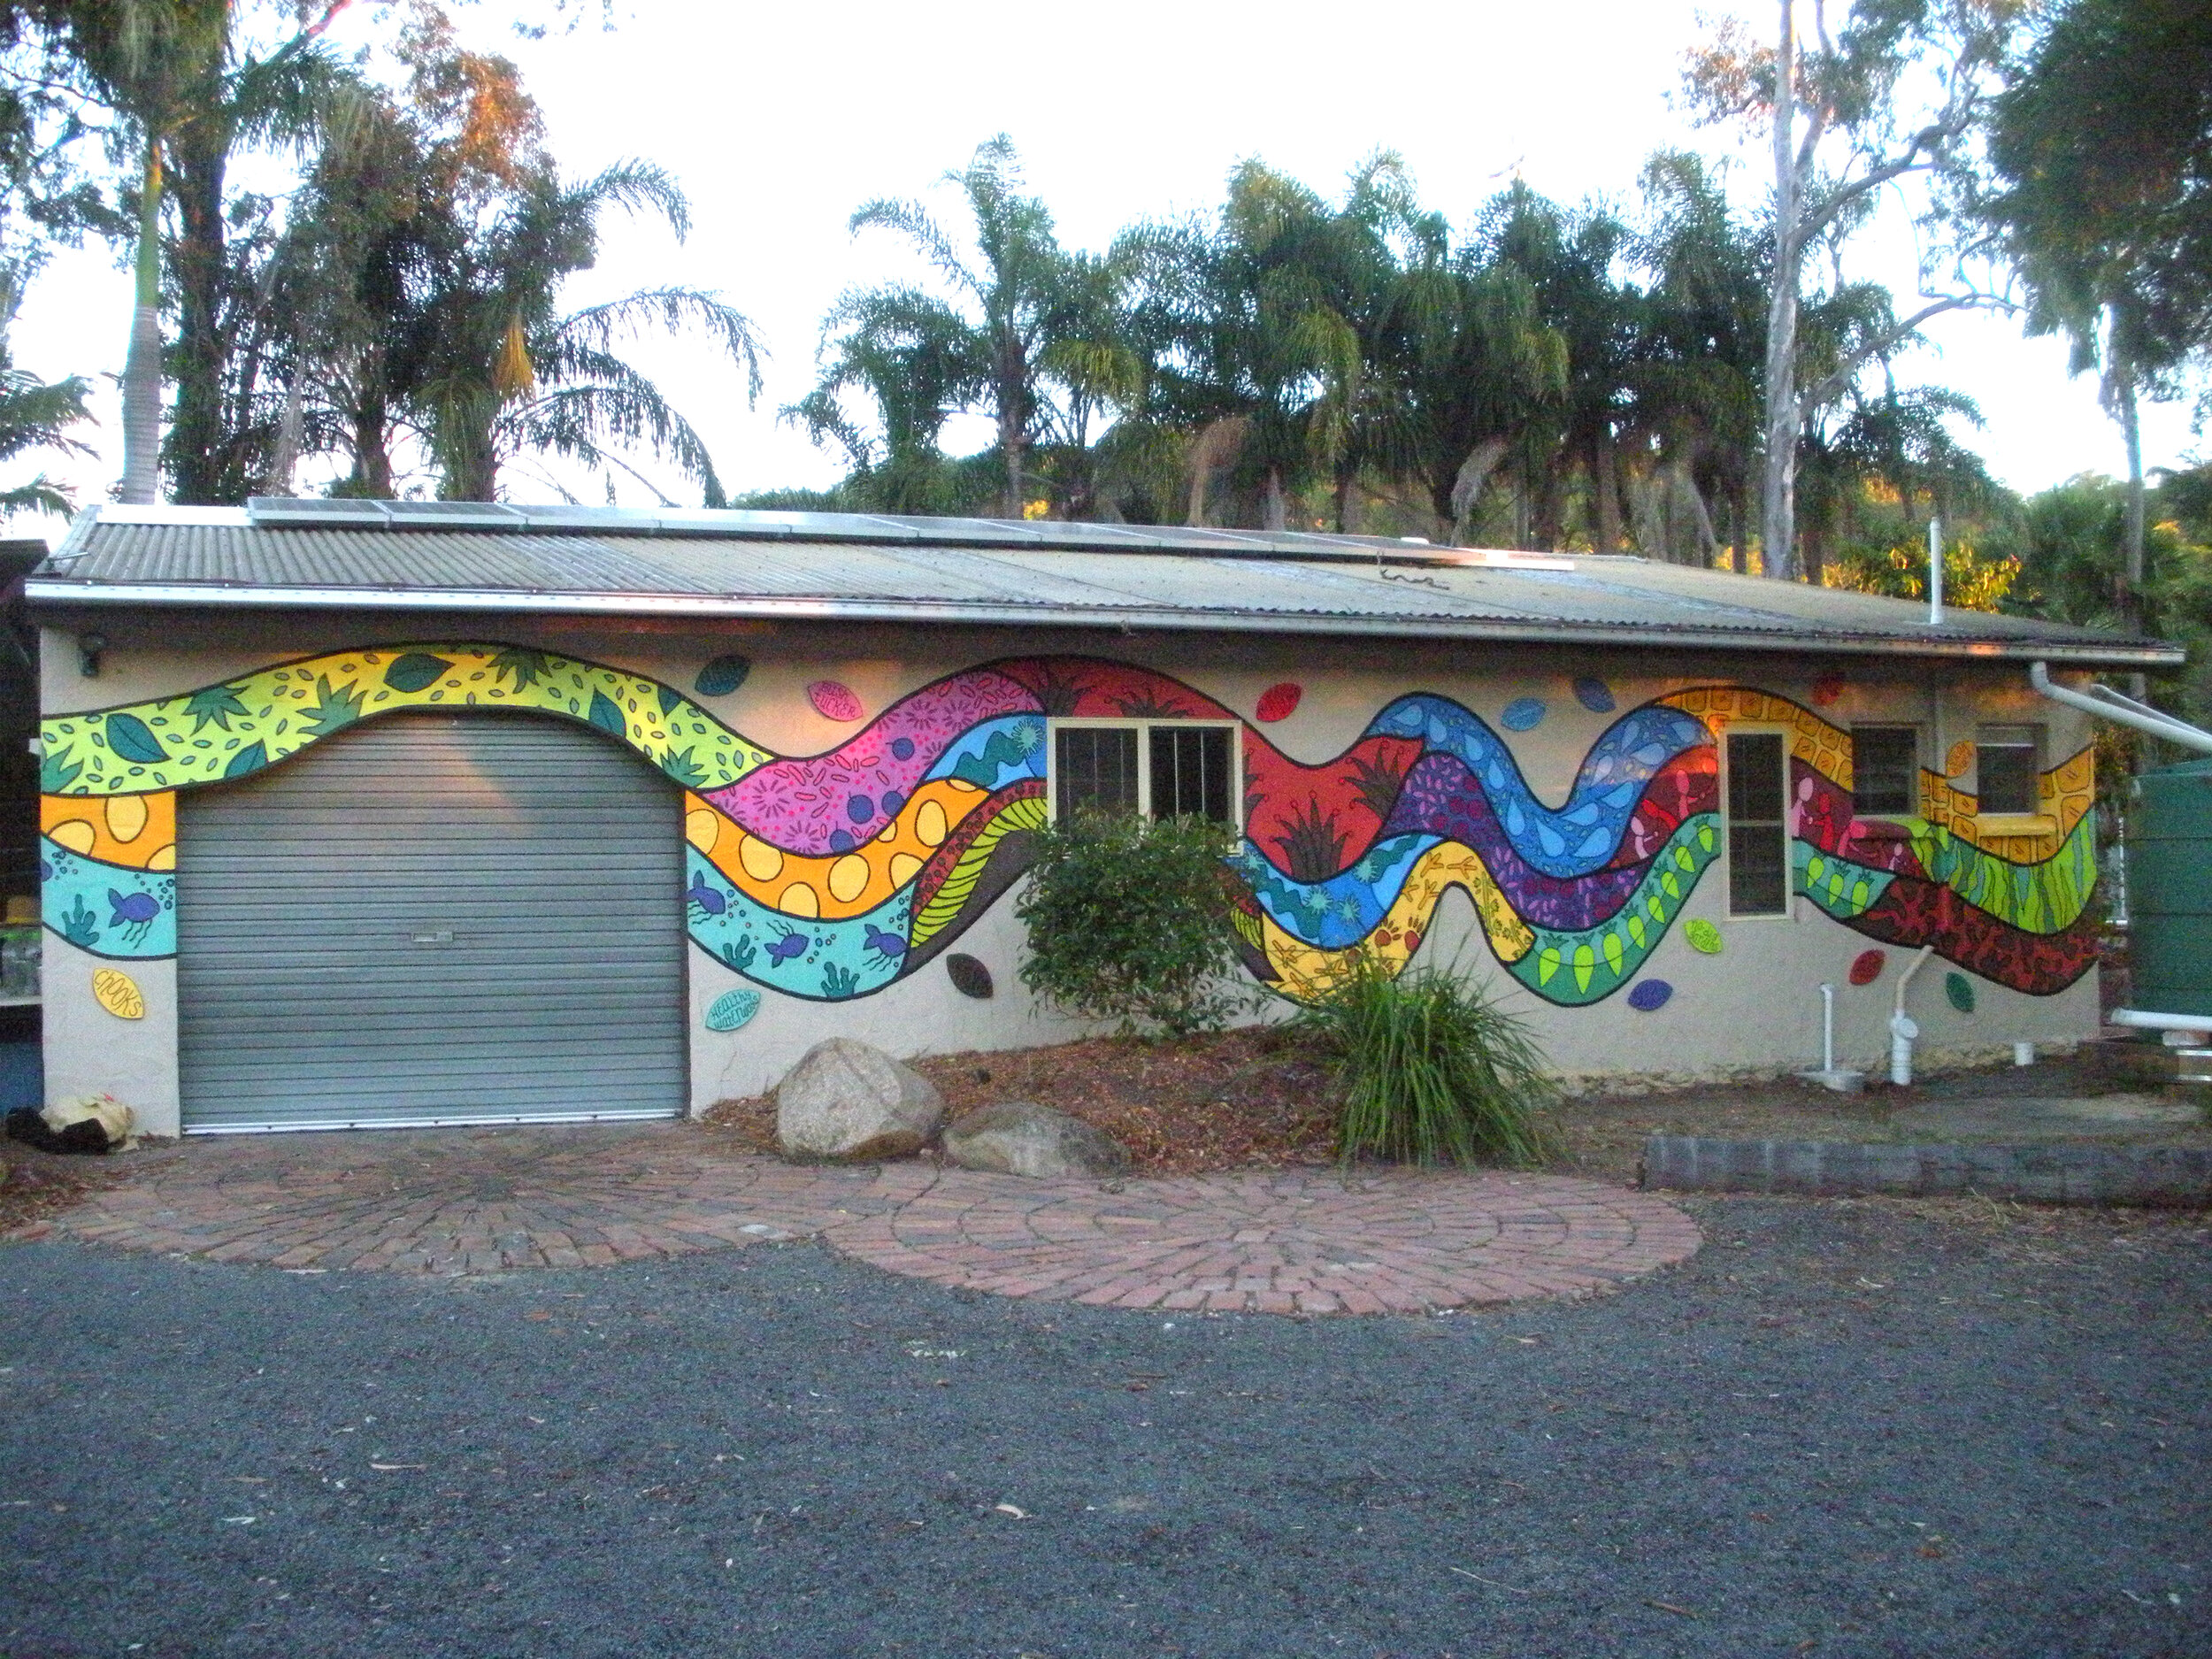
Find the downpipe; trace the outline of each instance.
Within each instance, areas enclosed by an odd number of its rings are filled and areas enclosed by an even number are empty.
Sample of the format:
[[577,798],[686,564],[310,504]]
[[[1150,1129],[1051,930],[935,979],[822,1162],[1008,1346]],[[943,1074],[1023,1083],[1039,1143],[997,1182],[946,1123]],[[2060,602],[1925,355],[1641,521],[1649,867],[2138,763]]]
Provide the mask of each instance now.
[[2126,726],[2187,749],[2212,755],[2212,734],[2102,686],[2094,686],[2085,694],[2051,681],[2046,663],[2032,663],[2029,672],[2030,685],[2041,696],[2093,717]]
[[1912,1083],[1913,1045],[1921,1033],[1917,1024],[1905,1013],[1906,994],[1913,979],[1933,954],[1936,947],[1931,945],[1923,948],[1897,982],[1889,1028],[1892,1040],[1890,1081],[1896,1087],[1908,1087]]

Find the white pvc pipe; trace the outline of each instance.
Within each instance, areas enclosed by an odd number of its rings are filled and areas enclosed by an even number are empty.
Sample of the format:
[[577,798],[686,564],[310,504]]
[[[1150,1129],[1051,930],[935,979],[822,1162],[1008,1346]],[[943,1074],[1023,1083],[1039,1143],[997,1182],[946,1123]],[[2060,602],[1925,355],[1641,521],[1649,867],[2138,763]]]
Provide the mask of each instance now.
[[1822,983],[1818,988],[1823,1000],[1823,1057],[1822,1065],[1824,1072],[1832,1074],[1835,1071],[1834,1030],[1835,987],[1832,983]]
[[1930,604],[1928,622],[1931,626],[1941,626],[1943,621],[1944,591],[1943,582],[1944,577],[1940,526],[1940,519],[1931,518],[1928,532],[1929,579],[1928,591]]
[[2104,696],[2087,695],[2051,682],[2045,662],[2032,663],[2029,672],[2031,685],[2041,696],[2098,718],[2127,726],[2185,748],[2212,755],[2212,734],[2099,687]]
[[1916,1022],[1905,1014],[1905,997],[1912,979],[1934,953],[1933,945],[1924,947],[1897,982],[1894,992],[1893,1010],[1889,1026],[1892,1038],[1891,1082],[1897,1087],[1909,1087],[1912,1080],[1912,1045],[1921,1033]]
[[2109,1023],[2127,1027],[2193,1033],[2212,1038],[2212,1017],[2193,1015],[2170,1014],[2126,1009],[2116,1009],[2109,1017]]

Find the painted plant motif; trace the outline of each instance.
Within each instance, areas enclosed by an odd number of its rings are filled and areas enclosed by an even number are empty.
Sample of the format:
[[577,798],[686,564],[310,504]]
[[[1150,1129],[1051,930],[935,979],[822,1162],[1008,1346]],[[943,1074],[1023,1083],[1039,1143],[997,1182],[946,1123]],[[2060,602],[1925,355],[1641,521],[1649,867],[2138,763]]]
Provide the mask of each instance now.
[[[595,664],[498,645],[434,643],[329,655],[280,665],[181,696],[46,721],[42,849],[47,926],[99,956],[144,958],[174,954],[175,792],[256,772],[360,720],[397,709],[509,707],[578,720],[630,747],[684,790],[687,860],[682,902],[695,944],[753,984],[813,1001],[865,996],[934,962],[1019,876],[1048,815],[1045,786],[1049,717],[1234,718],[1220,703],[1163,673],[1105,660],[1067,658],[1002,660],[945,677],[898,700],[823,755],[772,756],[668,686]],[[1647,1010],[1666,999],[1643,966],[1672,929],[1709,951],[1720,936],[1683,912],[1724,844],[1715,746],[1732,719],[1779,726],[1790,733],[1793,884],[1809,902],[1878,946],[1932,946],[1962,970],[2019,991],[2049,995],[2077,980],[2095,958],[2086,910],[2095,882],[2088,750],[2043,774],[2039,818],[2023,835],[1978,836],[1972,802],[1932,772],[1922,777],[1926,818],[1863,823],[1852,814],[1849,734],[1803,705],[1753,687],[1695,687],[1620,712],[1591,745],[1563,803],[1548,805],[1528,784],[1505,736],[1455,700],[1425,692],[1397,698],[1336,757],[1307,765],[1244,726],[1246,838],[1229,861],[1242,956],[1256,978],[1293,997],[1330,980],[1358,950],[1400,967],[1418,950],[1448,889],[1470,898],[1490,949],[1521,984],[1553,1003],[1586,1006],[1638,987]],[[1577,683],[1582,708],[1611,713],[1609,691]]]

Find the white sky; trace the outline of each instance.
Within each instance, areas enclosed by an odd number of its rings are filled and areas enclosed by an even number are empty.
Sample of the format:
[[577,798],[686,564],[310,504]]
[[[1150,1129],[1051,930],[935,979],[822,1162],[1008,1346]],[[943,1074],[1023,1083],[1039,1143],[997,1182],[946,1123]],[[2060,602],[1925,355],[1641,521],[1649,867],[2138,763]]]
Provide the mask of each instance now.
[[[1371,4],[1153,0],[1070,10],[987,0],[741,7],[682,0],[637,0],[617,30],[526,43],[503,33],[516,7],[489,0],[463,17],[481,43],[517,58],[547,115],[553,152],[576,173],[631,156],[657,161],[677,176],[693,201],[695,230],[681,246],[659,227],[611,225],[601,266],[572,285],[572,304],[671,281],[718,289],[757,322],[773,354],[759,408],[748,411],[739,374],[691,342],[646,342],[633,353],[703,434],[731,491],[834,482],[841,466],[773,416],[809,388],[820,315],[841,288],[917,272],[888,237],[849,238],[847,216],[868,196],[926,193],[985,136],[1008,132],[1069,247],[1099,246],[1135,219],[1216,207],[1233,165],[1254,156],[1332,195],[1361,157],[1386,146],[1404,155],[1426,200],[1462,224],[1517,166],[1534,188],[1564,201],[1600,193],[1629,204],[1643,157],[1669,144],[1722,153],[1729,140],[1690,127],[1671,104],[1682,52],[1698,35],[1695,0],[1588,0],[1575,9],[1498,0],[1371,0]],[[2085,470],[2123,471],[2122,448],[2088,379],[2069,380],[2063,348],[1999,317],[1951,317],[1932,326],[1932,349],[1901,363],[1900,380],[1939,380],[1979,400],[1989,424],[1973,441],[2007,484],[2034,490]],[[127,336],[129,286],[104,250],[58,257],[29,297],[12,337],[19,364],[44,374],[116,373]],[[97,459],[54,465],[85,500],[104,497],[120,464],[114,397],[103,381]],[[2184,404],[2147,411],[2146,462],[2178,464],[2197,449]],[[1893,230],[1866,242],[1858,273],[1909,278],[1909,241]],[[515,470],[503,481],[515,499],[549,499],[551,491]],[[981,425],[948,432],[949,447],[979,448],[989,437]],[[641,505],[651,497],[624,478],[618,498]],[[595,480],[567,479],[585,499],[600,498]],[[672,497],[696,500],[679,479],[662,479]],[[346,25],[357,42],[371,22],[365,10]],[[1748,201],[1755,168],[1736,174]],[[58,534],[51,519],[20,529]]]

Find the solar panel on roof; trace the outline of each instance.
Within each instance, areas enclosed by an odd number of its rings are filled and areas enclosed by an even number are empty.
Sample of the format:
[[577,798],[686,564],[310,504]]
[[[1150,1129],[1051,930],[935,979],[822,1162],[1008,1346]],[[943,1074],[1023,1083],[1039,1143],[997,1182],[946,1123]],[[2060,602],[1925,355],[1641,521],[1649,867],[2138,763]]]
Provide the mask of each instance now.
[[365,526],[380,526],[387,522],[382,503],[372,500],[275,497],[250,497],[247,503],[249,522],[257,526],[307,526],[349,523]]
[[497,503],[462,502],[413,502],[394,501],[381,503],[396,525],[403,523],[411,526],[515,528],[523,524],[525,515]]

